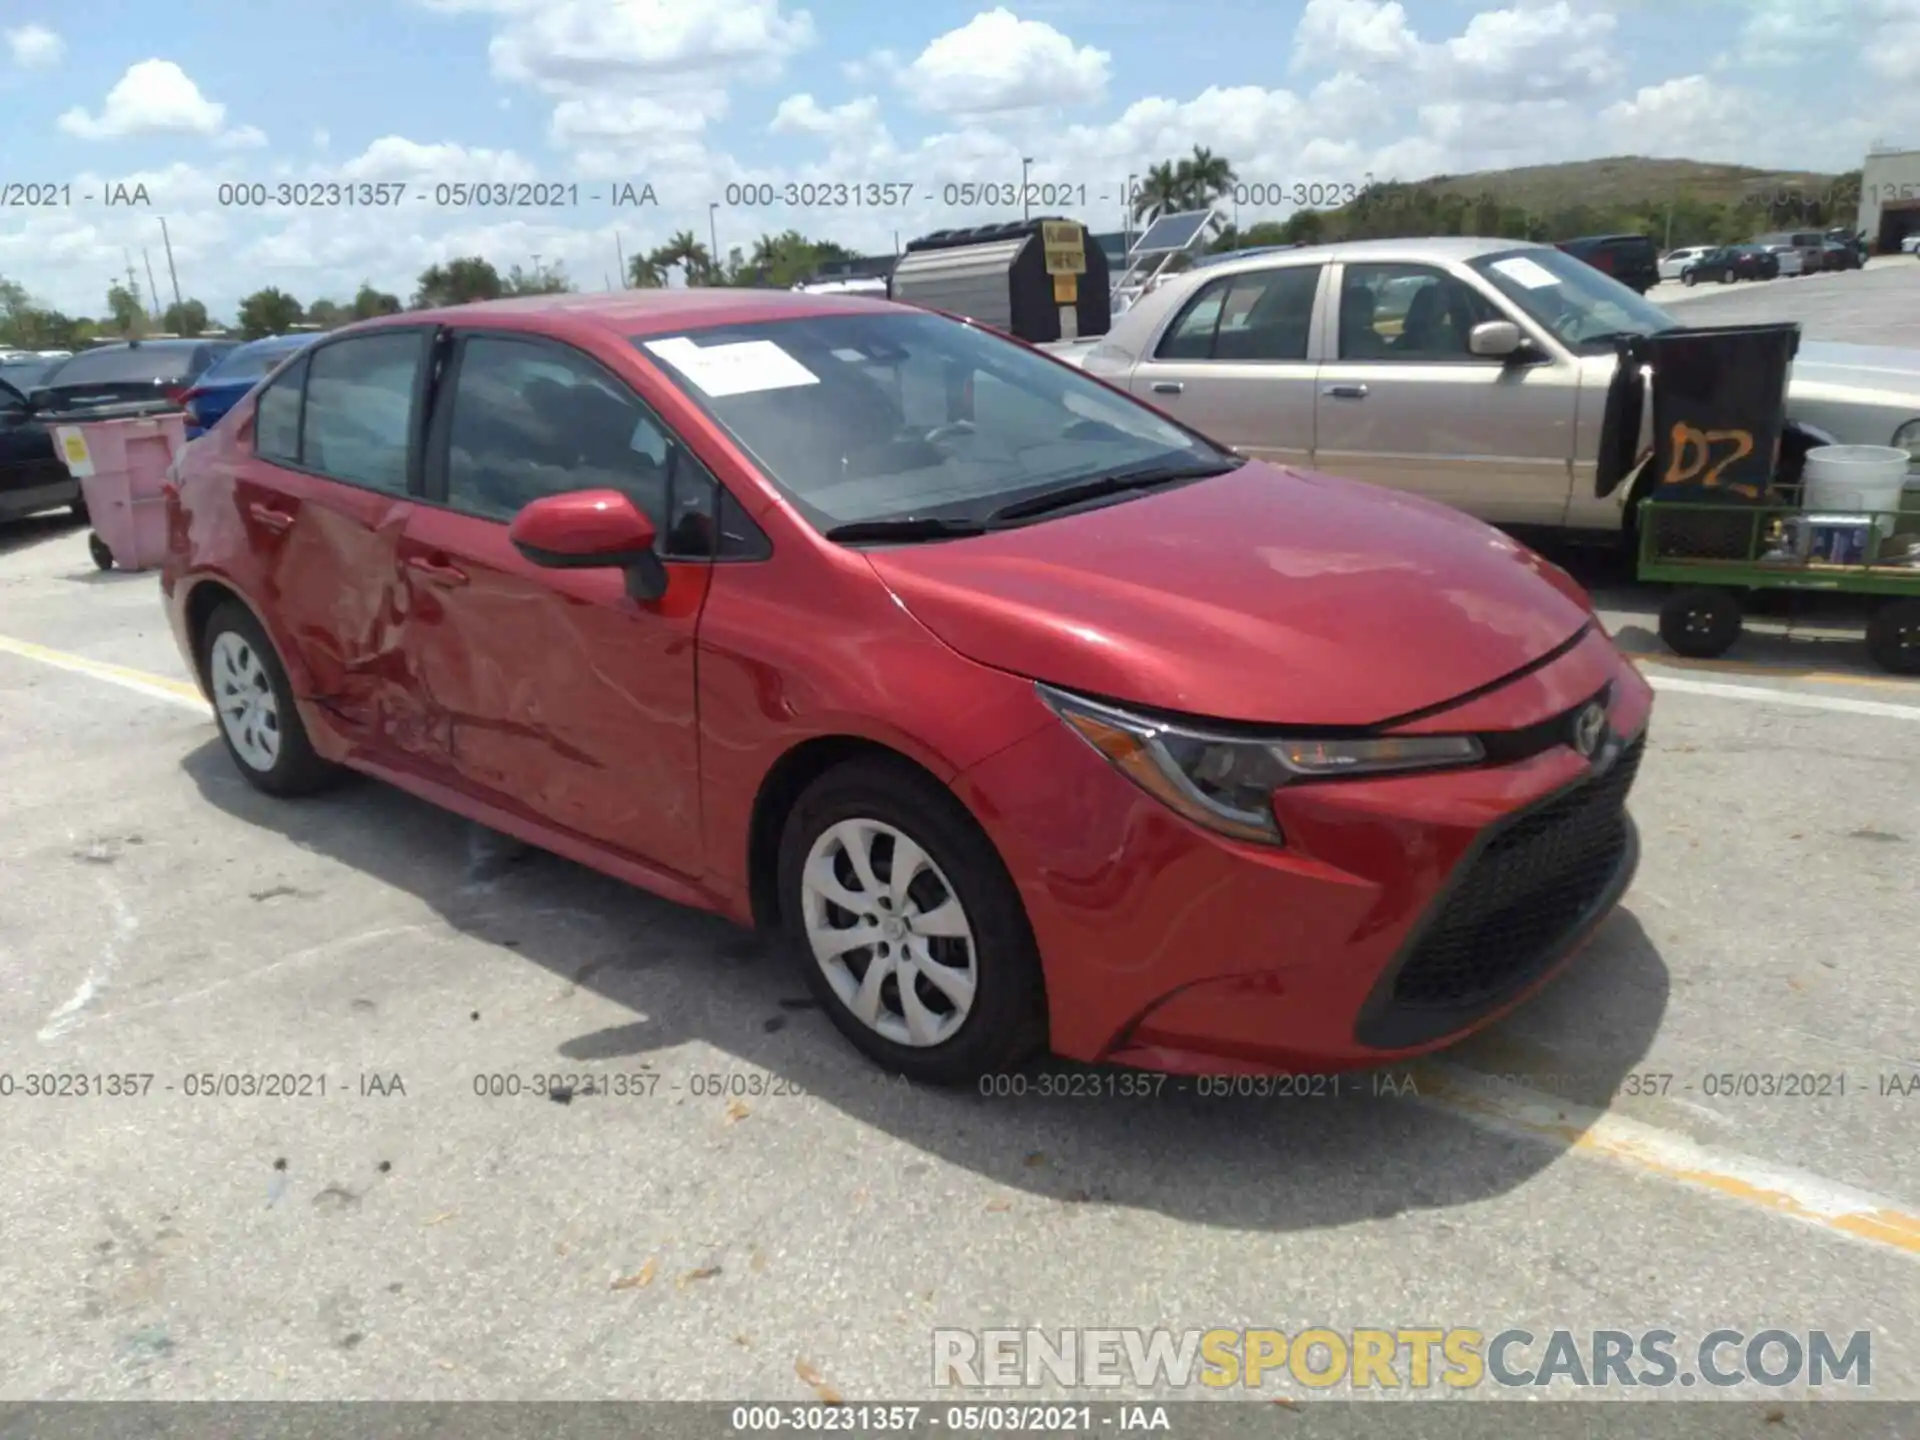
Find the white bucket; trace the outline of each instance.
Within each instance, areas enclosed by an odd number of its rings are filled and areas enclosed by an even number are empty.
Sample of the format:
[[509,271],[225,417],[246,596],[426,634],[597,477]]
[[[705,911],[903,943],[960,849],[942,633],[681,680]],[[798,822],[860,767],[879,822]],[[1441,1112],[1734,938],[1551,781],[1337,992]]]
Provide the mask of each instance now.
[[[1882,446],[1838,445],[1812,448],[1806,455],[1803,476],[1804,485],[1803,508],[1810,510],[1831,510],[1899,512],[1913,457],[1905,450]],[[1890,529],[1891,520],[1882,520],[1881,529]]]

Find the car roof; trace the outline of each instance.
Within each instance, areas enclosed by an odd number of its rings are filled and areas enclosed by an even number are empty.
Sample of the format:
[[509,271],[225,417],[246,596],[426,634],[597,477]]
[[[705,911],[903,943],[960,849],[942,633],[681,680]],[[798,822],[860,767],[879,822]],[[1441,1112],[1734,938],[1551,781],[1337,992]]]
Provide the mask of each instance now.
[[1208,256],[1208,262],[1168,277],[1169,281],[1191,274],[1234,274],[1241,268],[1262,268],[1280,257],[1290,263],[1405,259],[1465,261],[1491,254],[1520,250],[1550,250],[1554,246],[1496,237],[1442,236],[1345,241],[1280,249],[1222,253],[1217,259]]
[[836,314],[870,314],[882,310],[911,314],[926,313],[921,307],[899,304],[871,295],[725,287],[691,287],[529,296],[414,311],[381,317],[351,327],[353,331],[425,323],[486,328],[535,329],[558,334],[588,330],[614,333],[623,337],[675,333],[711,327]]

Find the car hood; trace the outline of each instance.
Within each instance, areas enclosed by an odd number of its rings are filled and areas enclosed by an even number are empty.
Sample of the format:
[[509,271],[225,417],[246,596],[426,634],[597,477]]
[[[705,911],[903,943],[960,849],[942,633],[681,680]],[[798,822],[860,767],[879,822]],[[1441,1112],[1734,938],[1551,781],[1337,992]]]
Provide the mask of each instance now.
[[1792,393],[1816,391],[1868,400],[1920,402],[1920,350],[1886,346],[1802,341],[1793,362],[1790,383]]
[[1332,726],[1373,725],[1465,696],[1535,662],[1579,633],[1591,618],[1577,588],[1527,549],[1481,523],[1434,503],[1368,485],[1251,462],[1226,475],[982,537],[869,551],[869,561],[903,606],[950,647],[982,663],[1095,696],[1221,720]]

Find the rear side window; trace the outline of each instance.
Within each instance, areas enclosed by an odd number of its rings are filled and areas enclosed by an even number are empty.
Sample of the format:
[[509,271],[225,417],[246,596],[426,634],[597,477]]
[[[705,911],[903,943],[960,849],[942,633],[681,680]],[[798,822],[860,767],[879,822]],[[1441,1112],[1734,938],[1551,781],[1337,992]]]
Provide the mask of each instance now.
[[1301,361],[1307,358],[1312,312],[1323,266],[1294,265],[1217,280],[1197,294],[1164,337],[1156,352],[1157,360]]
[[256,454],[262,459],[294,466],[300,465],[300,418],[307,363],[304,357],[263,391],[257,403],[254,429]]
[[321,346],[308,359],[305,410],[301,442],[302,465],[329,477],[396,494],[407,492],[408,460],[416,387],[423,350],[423,335],[416,331],[398,331],[351,338]]
[[108,348],[83,352],[64,362],[52,380],[59,386],[138,383],[163,384],[187,379],[193,372],[193,360],[196,352],[193,347],[130,346]]

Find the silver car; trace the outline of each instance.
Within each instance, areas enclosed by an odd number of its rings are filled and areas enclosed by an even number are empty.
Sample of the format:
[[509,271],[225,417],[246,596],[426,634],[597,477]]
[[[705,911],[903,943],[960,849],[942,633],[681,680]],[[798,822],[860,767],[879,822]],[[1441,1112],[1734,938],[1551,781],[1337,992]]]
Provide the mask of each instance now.
[[[1553,247],[1495,239],[1444,237],[1357,242],[1280,251],[1214,264],[1170,278],[1136,302],[1104,338],[1045,347],[1243,453],[1417,492],[1497,524],[1617,532],[1636,493],[1624,485],[1605,499],[1594,494],[1605,401],[1617,363],[1614,337],[1676,329],[1684,323],[1617,282]],[[1793,366],[1787,415],[1819,443],[1895,444],[1920,456],[1920,353],[1805,342]]]

